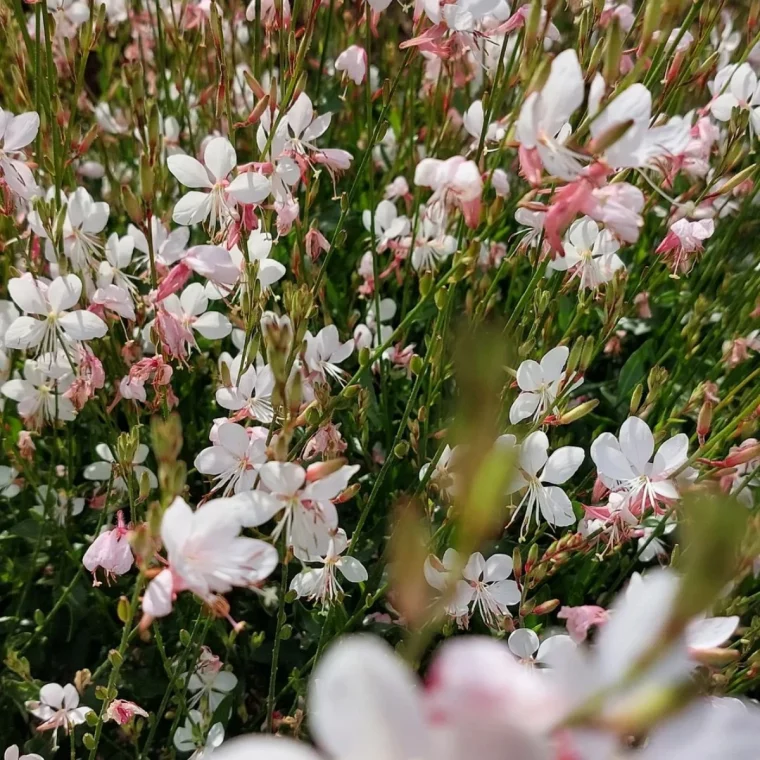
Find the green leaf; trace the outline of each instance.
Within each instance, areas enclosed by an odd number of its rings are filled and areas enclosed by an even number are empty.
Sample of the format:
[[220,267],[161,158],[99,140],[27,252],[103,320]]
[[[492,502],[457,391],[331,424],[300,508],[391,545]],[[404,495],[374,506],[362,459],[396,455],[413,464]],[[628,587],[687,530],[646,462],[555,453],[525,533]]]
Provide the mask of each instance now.
[[628,402],[631,394],[636,385],[644,380],[649,365],[652,361],[653,342],[648,340],[632,353],[627,360],[621,370],[618,381],[617,394],[618,403]]

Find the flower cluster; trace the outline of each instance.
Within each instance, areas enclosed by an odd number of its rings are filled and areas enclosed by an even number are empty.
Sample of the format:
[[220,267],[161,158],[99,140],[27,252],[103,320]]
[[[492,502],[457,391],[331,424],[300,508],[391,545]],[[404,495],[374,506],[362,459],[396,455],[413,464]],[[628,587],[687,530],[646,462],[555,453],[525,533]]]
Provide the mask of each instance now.
[[0,14],[6,39],[0,58],[9,75],[0,113],[0,514],[3,657],[0,726],[8,760],[111,755],[142,760],[178,753],[200,758],[433,758],[754,758],[758,728],[760,527],[756,505],[760,482],[760,258],[756,249],[760,91],[760,15],[755,4],[562,0],[513,5],[503,0],[289,2],[13,0]]

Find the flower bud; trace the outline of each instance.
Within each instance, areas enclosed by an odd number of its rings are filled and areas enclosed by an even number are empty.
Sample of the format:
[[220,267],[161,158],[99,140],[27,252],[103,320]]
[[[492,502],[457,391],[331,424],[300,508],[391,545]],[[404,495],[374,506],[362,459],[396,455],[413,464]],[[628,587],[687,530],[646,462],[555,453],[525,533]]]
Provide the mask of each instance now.
[[560,604],[560,600],[555,598],[544,602],[536,606],[533,611],[533,614],[538,615],[545,615],[550,613],[556,609]]
[[580,368],[581,372],[585,372],[588,368],[593,360],[595,348],[595,340],[593,336],[588,336],[585,341],[581,356]]
[[315,463],[308,466],[306,470],[306,481],[313,482],[328,476],[338,471],[347,463],[345,459],[341,458],[336,458]]
[[629,415],[636,415],[640,407],[642,401],[644,388],[640,382],[633,390],[629,407]]
[[514,547],[512,558],[513,562],[513,574],[516,579],[520,578],[523,570],[522,557],[519,547]]
[[737,661],[741,656],[741,652],[736,649],[717,647],[716,648],[698,649],[694,649],[690,650],[690,655],[693,660],[703,665],[714,667],[722,667]]
[[133,223],[138,226],[142,226],[144,219],[144,215],[142,206],[128,186],[122,186],[121,193],[122,204],[126,210],[128,215]]
[[130,616],[130,604],[128,598],[123,595],[119,599],[117,606],[117,616],[121,622],[125,624],[129,622]]

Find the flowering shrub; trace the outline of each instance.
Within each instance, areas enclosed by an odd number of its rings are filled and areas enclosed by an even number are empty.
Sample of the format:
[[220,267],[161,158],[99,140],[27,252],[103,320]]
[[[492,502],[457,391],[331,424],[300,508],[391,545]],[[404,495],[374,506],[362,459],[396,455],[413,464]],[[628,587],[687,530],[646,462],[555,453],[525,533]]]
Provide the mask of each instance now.
[[9,0],[2,8],[4,81],[0,114],[0,440],[0,516],[3,674],[0,719],[5,759],[203,757],[233,760],[492,758],[755,758],[760,731],[759,650],[760,321],[756,151],[760,125],[760,14],[757,4],[546,1],[511,8],[504,0],[299,2]]

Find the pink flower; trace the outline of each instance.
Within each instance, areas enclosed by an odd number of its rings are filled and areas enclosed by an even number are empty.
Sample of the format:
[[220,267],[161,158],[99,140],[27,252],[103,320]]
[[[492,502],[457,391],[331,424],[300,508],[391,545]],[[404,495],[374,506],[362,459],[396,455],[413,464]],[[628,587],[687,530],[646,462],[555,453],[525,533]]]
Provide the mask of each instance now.
[[93,585],[99,585],[95,575],[96,571],[99,567],[104,570],[107,579],[113,576],[124,574],[129,571],[133,563],[133,557],[131,548],[127,539],[128,531],[123,518],[123,514],[120,510],[117,514],[117,525],[114,529],[101,533],[90,546],[83,557],[83,563],[87,570],[93,574],[94,581]]
[[593,626],[603,625],[607,621],[608,613],[604,608],[594,605],[586,605],[575,607],[562,607],[556,617],[566,620],[567,629],[572,639],[577,643],[583,642],[587,637],[589,629]]
[[95,396],[96,390],[103,388],[105,384],[105,373],[101,361],[85,346],[80,346],[79,351],[78,376],[74,380],[69,388],[63,395],[71,401],[77,410],[81,410],[87,401]]
[[680,219],[670,226],[669,231],[655,252],[663,256],[669,262],[674,274],[680,273],[685,274],[689,272],[693,263],[691,255],[701,253],[704,247],[704,240],[708,239],[714,232],[714,221],[710,219],[700,220],[692,222],[685,219]]
[[307,233],[305,239],[306,251],[312,261],[316,261],[320,256],[323,251],[327,253],[330,249],[330,245],[328,241],[316,227],[311,227]]
[[339,428],[341,426],[331,423],[327,423],[318,429],[314,436],[307,443],[303,452],[303,458],[307,460],[319,455],[327,457],[334,457],[339,455],[347,449],[347,444],[342,437]]
[[112,720],[121,726],[128,724],[136,716],[148,717],[148,713],[136,704],[128,700],[114,699],[109,705],[106,711],[105,718],[106,721]]
[[428,203],[429,208],[438,203],[446,207],[455,206],[460,208],[465,218],[466,224],[471,228],[475,228],[479,222],[481,197],[483,187],[481,174],[475,162],[466,160],[463,156],[454,156],[444,161],[431,158],[422,159],[416,167],[414,181],[417,186],[430,187],[434,192]]
[[357,85],[361,84],[366,75],[367,67],[367,56],[366,52],[362,47],[355,45],[351,45],[339,55],[335,62],[335,70],[343,72]]
[[29,461],[33,460],[36,447],[29,431],[23,430],[19,432],[18,441],[18,447],[20,455],[25,459]]

